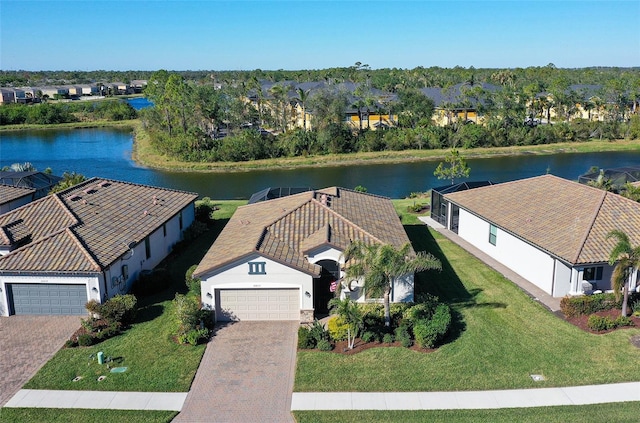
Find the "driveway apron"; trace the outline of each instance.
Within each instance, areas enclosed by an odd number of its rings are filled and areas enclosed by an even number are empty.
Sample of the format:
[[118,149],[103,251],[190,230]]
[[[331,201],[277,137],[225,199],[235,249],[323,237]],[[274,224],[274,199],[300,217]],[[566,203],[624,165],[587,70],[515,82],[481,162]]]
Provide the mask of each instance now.
[[0,407],[4,406],[41,367],[63,346],[65,341],[80,327],[80,316],[20,316],[0,317]]
[[244,321],[220,325],[208,345],[181,412],[173,422],[284,422],[294,422],[290,410],[296,360],[296,342],[298,322],[279,321],[275,322],[248,322]]

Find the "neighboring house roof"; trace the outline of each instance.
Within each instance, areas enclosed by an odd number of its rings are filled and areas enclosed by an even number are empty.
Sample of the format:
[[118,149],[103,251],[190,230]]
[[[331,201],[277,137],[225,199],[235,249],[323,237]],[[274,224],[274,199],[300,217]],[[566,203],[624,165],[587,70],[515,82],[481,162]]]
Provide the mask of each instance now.
[[357,192],[342,188],[335,187],[322,190],[310,191],[239,207],[200,263],[194,274],[199,277],[252,254],[258,254],[314,276],[320,276],[321,267],[308,262],[304,254],[318,247],[331,246],[342,251],[353,241],[391,244],[398,247],[410,242],[391,202],[388,198]]
[[64,178],[58,176],[37,171],[24,171],[20,172],[6,171],[0,171],[0,185],[7,185],[19,187],[32,188],[38,191],[38,196],[45,195]]
[[131,243],[139,243],[196,199],[197,194],[106,179],[93,178],[71,188],[30,203],[0,216],[0,245],[9,246],[29,242],[0,258],[0,273],[20,271],[29,272],[97,272],[107,267],[129,250]]
[[15,200],[29,195],[33,195],[37,190],[30,188],[19,187],[4,185],[0,185],[0,205],[8,203]]
[[445,195],[448,200],[561,259],[572,264],[605,263],[614,244],[614,239],[606,239],[607,234],[614,229],[623,230],[629,237],[633,245],[640,245],[640,204],[616,194],[608,192],[550,175],[545,175],[532,178],[483,187]]

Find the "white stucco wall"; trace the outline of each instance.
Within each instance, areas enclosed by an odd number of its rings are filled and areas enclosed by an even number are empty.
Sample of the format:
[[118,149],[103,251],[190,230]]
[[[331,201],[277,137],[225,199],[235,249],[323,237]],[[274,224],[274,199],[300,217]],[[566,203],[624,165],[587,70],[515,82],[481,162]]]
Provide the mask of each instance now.
[[555,297],[562,297],[570,293],[572,289],[572,267],[568,265],[557,259],[556,258],[555,263],[554,282],[552,295]]
[[[85,284],[87,292],[87,296],[88,300],[94,299],[99,300],[100,291],[99,276],[50,276],[46,275],[38,276],[4,276],[0,275],[0,288],[2,292],[0,296],[0,316],[9,316],[8,293],[6,285],[18,283],[23,284],[31,283],[36,284]],[[94,291],[93,288],[97,288],[98,292]]]
[[482,251],[511,269],[549,294],[553,294],[554,258],[535,247],[497,227],[496,246],[489,243],[490,224],[478,217],[461,208],[460,212],[459,229],[458,235]]
[[[201,283],[201,295],[203,307],[215,310],[215,290],[229,288],[263,289],[276,288],[298,288],[300,292],[300,300],[301,310],[313,310],[313,277],[309,275],[256,254],[233,263],[205,277]],[[249,262],[265,262],[265,274],[249,274]],[[304,294],[308,292],[309,296]]]

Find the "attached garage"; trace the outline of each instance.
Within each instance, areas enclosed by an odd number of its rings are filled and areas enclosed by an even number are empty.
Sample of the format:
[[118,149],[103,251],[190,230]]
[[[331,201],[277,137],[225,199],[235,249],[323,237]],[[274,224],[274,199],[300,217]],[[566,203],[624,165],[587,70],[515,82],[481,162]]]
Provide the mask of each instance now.
[[26,284],[15,283],[7,285],[9,304],[12,313],[18,315],[84,315],[88,313],[85,307],[87,301],[87,289],[85,284]]
[[300,320],[300,289],[220,289],[216,290],[216,317],[218,321],[259,320]]

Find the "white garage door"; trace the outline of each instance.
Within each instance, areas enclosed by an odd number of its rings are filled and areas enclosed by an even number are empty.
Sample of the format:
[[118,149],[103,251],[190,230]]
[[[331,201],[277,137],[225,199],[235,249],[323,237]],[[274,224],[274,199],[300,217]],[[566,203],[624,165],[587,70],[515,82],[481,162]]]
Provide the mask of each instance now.
[[257,320],[300,320],[300,312],[299,289],[223,289],[216,291],[217,321]]

